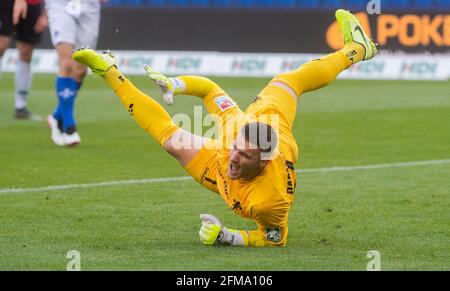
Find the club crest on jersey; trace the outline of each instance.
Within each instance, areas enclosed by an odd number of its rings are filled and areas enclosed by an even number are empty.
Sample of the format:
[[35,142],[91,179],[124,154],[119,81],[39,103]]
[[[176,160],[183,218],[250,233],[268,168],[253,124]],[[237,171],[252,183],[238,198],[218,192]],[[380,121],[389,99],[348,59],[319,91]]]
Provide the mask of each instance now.
[[267,228],[266,231],[266,239],[271,242],[275,243],[279,243],[281,240],[281,232],[280,228]]
[[214,99],[215,102],[222,112],[228,109],[229,108],[235,107],[236,105],[233,101],[229,96],[223,95],[225,96],[220,96]]

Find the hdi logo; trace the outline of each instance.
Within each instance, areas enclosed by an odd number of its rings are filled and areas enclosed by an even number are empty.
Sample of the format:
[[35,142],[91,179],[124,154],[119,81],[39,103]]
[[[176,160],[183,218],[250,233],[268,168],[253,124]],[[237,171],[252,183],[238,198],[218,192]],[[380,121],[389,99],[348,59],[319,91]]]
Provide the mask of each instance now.
[[168,69],[174,69],[172,68],[181,69],[198,69],[201,65],[202,60],[201,58],[181,57],[173,57],[168,60],[166,67]]
[[264,60],[251,59],[237,60],[238,59],[234,60],[233,61],[231,65],[231,70],[236,71],[244,71],[251,72],[260,71],[264,71],[264,70],[266,66],[266,61]]

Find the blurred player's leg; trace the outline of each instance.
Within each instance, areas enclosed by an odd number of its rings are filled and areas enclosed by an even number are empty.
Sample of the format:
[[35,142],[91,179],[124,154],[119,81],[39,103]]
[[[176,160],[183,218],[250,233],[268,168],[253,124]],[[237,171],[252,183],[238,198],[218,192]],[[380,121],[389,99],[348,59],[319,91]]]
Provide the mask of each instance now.
[[52,41],[58,53],[59,59],[59,73],[56,82],[58,101],[58,105],[53,114],[53,118],[57,120],[63,130],[62,134],[64,141],[63,145],[69,146],[78,144],[81,140],[77,130],[77,125],[74,116],[74,106],[76,97],[87,71],[86,66],[74,63],[71,57],[74,48],[84,46],[95,48],[99,32],[100,14],[100,2],[92,0],[80,9],[74,9],[77,7],[67,7],[67,1],[51,0],[47,0],[46,5],[49,17],[49,22]]
[[[65,141],[55,140],[53,137],[57,136],[57,130],[61,129],[60,135],[62,140],[63,133],[67,134],[76,135],[76,123],[73,114],[73,107],[77,92],[77,82],[72,76],[72,68],[74,64],[71,56],[76,40],[76,21],[74,16],[69,14],[65,5],[65,1],[47,0],[46,5],[49,21],[50,33],[53,45],[57,51],[59,68],[58,75],[55,81],[56,94],[58,102],[56,109],[53,113],[53,118],[57,121],[58,126],[52,126],[52,139],[55,144],[60,145],[64,145]],[[48,120],[52,119],[49,116]]]
[[68,145],[74,145],[80,142],[79,136],[76,130],[77,126],[74,116],[74,104],[78,91],[78,82],[72,75],[74,63],[71,57],[73,49],[73,45],[66,43],[59,43],[56,47],[59,58],[59,72],[56,81],[56,92],[58,99],[58,105],[53,114],[54,118],[58,120],[58,122],[62,123],[62,133],[67,137],[73,137]]
[[33,52],[33,45],[28,43],[22,42],[18,42],[17,46],[19,53],[19,55],[15,77],[16,92],[15,95],[15,118],[20,119],[27,119],[31,117],[31,113],[27,110],[27,104],[28,98],[32,83],[31,61]]
[[16,91],[15,96],[15,118],[20,119],[36,119],[40,120],[40,117],[33,115],[28,111],[27,106],[28,98],[32,82],[31,61],[35,44],[39,44],[41,37],[41,33],[45,26],[41,24],[39,28],[36,26],[41,17],[42,15],[41,4],[28,4],[26,17],[20,19],[19,23],[15,26],[17,43],[17,49],[19,54],[15,78]]
[[142,128],[154,138],[165,150],[176,158],[184,167],[200,150],[194,147],[185,147],[177,148],[173,144],[177,139],[191,140],[195,142],[197,138],[203,140],[203,138],[192,134],[181,129],[173,123],[172,119],[160,104],[137,88],[117,69],[114,56],[107,52],[99,54],[90,49],[80,49],[73,54],[73,58],[78,62],[86,65],[92,70],[94,74],[100,75],[119,97],[123,105],[128,112]]
[[14,2],[13,0],[2,0],[0,3],[0,79],[1,77],[1,67],[3,56],[5,52],[9,46],[11,38],[13,31],[12,18],[12,14]]
[[10,41],[10,37],[6,36],[0,35],[0,80],[1,78],[2,68],[2,64],[3,56],[6,50],[9,46]]

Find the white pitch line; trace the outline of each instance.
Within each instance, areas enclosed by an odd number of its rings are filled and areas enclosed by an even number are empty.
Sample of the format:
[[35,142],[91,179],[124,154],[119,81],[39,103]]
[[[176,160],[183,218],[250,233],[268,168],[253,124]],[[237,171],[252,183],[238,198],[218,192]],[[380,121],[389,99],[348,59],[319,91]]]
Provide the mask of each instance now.
[[109,186],[120,185],[140,184],[153,183],[160,183],[177,181],[188,180],[193,179],[188,176],[181,176],[183,177],[161,178],[156,178],[136,180],[122,180],[103,182],[94,183],[78,184],[74,184],[58,185],[41,187],[33,188],[20,188],[0,189],[0,194],[19,193],[49,191],[61,190],[83,188],[89,188]]
[[302,169],[296,170],[296,172],[303,173],[325,173],[329,172],[352,171],[360,170],[383,169],[388,168],[409,167],[420,166],[431,165],[448,164],[450,163],[450,159],[445,160],[438,160],[418,161],[412,162],[394,163],[380,164],[372,165],[358,166],[336,167],[324,168],[306,169]]
[[[155,183],[161,183],[178,181],[191,180],[192,178],[188,176],[182,176],[180,177],[154,178],[135,180],[121,180],[104,182],[80,184],[72,184],[48,186],[33,188],[10,188],[0,189],[0,194],[24,193],[33,192],[50,191],[72,189],[89,188],[120,185],[140,184]],[[450,164],[450,159],[444,160],[435,160],[421,161],[397,163],[393,163],[370,165],[358,166],[336,167],[323,168],[301,169],[295,171],[299,173],[325,173],[332,172],[353,171],[390,168],[409,167],[433,165],[446,164]]]

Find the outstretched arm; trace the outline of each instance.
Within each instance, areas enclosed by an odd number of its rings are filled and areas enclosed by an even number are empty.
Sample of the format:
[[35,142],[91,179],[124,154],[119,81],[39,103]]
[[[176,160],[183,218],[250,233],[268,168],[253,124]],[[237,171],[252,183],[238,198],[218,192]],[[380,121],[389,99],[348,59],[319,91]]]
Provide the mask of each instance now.
[[242,112],[236,103],[214,82],[207,78],[199,76],[181,76],[173,78],[169,78],[158,71],[149,66],[145,66],[148,76],[162,89],[162,96],[166,104],[173,105],[173,96],[179,94],[195,96],[202,98],[203,103],[209,113],[214,117],[219,133],[216,139],[220,140],[222,148],[230,146],[235,134],[235,128],[240,128],[245,120]]
[[203,98],[212,93],[217,92],[223,92],[219,85],[214,82],[206,77],[190,75],[186,75],[182,76],[179,76],[175,78],[172,78],[175,82],[183,84],[184,91],[179,94],[184,94],[192,96],[196,96],[202,98]]
[[225,92],[214,82],[206,77],[190,75],[186,75],[170,78],[160,72],[149,66],[144,67],[148,76],[161,88],[164,101],[169,105],[173,104],[173,96],[181,94],[199,97],[203,99],[209,95],[216,95],[225,94]]

